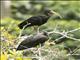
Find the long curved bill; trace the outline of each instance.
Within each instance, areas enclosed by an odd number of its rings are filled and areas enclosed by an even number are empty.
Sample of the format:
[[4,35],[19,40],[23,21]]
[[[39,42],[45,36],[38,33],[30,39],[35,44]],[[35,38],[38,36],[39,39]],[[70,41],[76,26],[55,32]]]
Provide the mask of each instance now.
[[51,11],[52,13],[58,16],[62,19],[62,16],[58,13],[54,11]]

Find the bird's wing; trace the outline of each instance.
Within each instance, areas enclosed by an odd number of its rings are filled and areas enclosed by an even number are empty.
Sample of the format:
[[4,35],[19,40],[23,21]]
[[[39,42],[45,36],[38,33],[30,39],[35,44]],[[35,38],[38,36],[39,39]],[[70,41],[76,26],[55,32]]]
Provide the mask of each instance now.
[[29,37],[22,41],[18,46],[16,50],[21,50],[26,49],[30,47],[30,42],[32,41],[33,37],[32,35],[31,37]]
[[33,17],[32,17],[28,19],[27,18],[28,23],[31,23],[33,25],[41,24],[43,21],[43,17],[45,16],[35,16]]
[[22,22],[17,26],[21,29],[25,26],[25,28],[30,26],[39,25],[37,26],[44,24],[48,19],[44,16],[33,16],[35,17],[30,17],[30,18]]
[[47,39],[48,41],[48,37],[44,35],[40,34],[36,34],[38,35],[32,36],[30,37],[21,42],[17,48],[17,50],[21,50],[29,48],[34,47],[40,44],[43,44]]
[[24,40],[20,43],[20,45],[24,45],[30,42],[31,40],[32,42],[33,36],[32,36],[30,37],[29,37]]

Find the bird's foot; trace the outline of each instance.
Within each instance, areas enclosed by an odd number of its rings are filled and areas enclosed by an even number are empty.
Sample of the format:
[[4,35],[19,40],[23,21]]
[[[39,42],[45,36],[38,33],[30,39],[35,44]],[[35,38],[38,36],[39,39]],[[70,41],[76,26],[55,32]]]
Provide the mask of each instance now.
[[38,33],[40,33],[40,29],[38,27],[37,32]]

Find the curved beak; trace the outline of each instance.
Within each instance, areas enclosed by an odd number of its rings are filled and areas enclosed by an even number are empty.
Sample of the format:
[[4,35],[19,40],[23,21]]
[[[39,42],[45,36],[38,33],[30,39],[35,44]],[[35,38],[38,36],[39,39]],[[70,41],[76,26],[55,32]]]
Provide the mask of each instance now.
[[62,16],[58,13],[54,11],[51,11],[51,13],[56,15],[59,16],[62,20]]

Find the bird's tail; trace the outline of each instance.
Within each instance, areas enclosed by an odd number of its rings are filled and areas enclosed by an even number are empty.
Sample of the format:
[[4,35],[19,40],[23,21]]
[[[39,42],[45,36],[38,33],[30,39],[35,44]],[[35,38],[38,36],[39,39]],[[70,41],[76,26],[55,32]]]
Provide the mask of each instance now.
[[23,23],[18,24],[18,27],[21,29],[23,29],[24,25],[26,29],[28,25],[29,24],[25,21],[21,22]]
[[23,45],[19,45],[16,49],[16,51],[20,50],[29,49],[27,47]]
[[23,23],[19,23],[21,24],[18,24],[18,27],[21,29],[23,29],[23,25],[24,27]]

